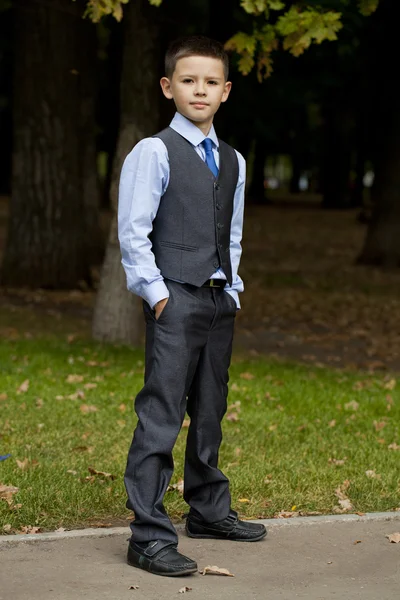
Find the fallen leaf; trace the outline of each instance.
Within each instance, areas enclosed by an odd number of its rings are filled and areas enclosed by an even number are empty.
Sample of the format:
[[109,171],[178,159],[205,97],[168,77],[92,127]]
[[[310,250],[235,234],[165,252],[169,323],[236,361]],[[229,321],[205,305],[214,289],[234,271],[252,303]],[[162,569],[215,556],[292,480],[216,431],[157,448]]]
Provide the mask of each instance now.
[[353,400],[344,405],[345,410],[350,410],[357,411],[359,407],[359,403],[357,401]]
[[396,385],[396,381],[395,379],[391,379],[383,385],[384,389],[392,390],[394,389]]
[[250,503],[250,500],[246,498],[240,498],[239,497],[238,502],[243,503]]
[[122,403],[121,403],[118,408],[120,412],[125,412],[126,410],[126,404]]
[[336,426],[336,420],[334,419],[332,420],[328,423],[329,428],[330,427],[331,428],[335,426]]
[[116,479],[116,476],[110,473],[99,471],[92,467],[88,467],[88,471],[93,475],[95,475],[106,479],[110,479],[112,480]]
[[3,401],[7,399],[8,397],[7,393],[1,393],[0,396],[0,401]]
[[37,398],[35,402],[37,408],[39,408],[39,409],[43,407],[44,403],[42,399],[41,398]]
[[63,400],[64,398],[64,396],[62,395],[58,395],[54,398],[57,400]]
[[66,381],[68,383],[79,383],[83,381],[84,377],[83,375],[71,374],[67,376]]
[[201,571],[199,571],[201,575],[211,574],[228,576],[230,577],[234,577],[234,576],[228,569],[217,567],[219,566],[214,566],[208,565]]
[[97,385],[98,384],[89,382],[83,385],[85,386],[82,386],[86,389],[93,389],[97,388]]
[[235,448],[235,449],[234,453],[236,457],[239,457],[241,453],[241,449],[242,448],[239,447]]
[[27,457],[22,461],[16,459],[17,466],[22,470],[26,470],[29,464],[29,460]]
[[384,428],[385,427],[387,423],[383,421],[379,422],[378,421],[374,420],[373,424],[376,431],[378,432]]
[[131,585],[129,588],[129,590],[135,590],[139,589],[139,586],[137,585]]
[[3,531],[7,532],[6,533],[10,532],[12,528],[11,524],[7,524],[3,525]]
[[231,392],[232,391],[236,391],[234,392],[240,391],[240,390],[239,386],[235,383],[234,383],[229,386]]
[[244,372],[240,374],[240,378],[247,380],[251,380],[255,379],[255,376],[252,374],[248,372]]
[[19,488],[13,486],[9,486],[2,484],[0,484],[0,499],[2,499],[6,501],[10,506],[13,504],[13,495],[17,493],[19,490]]
[[400,450],[400,445],[396,444],[398,443],[393,442],[392,444],[388,445],[388,449],[395,450]]
[[20,532],[24,534],[36,534],[40,532],[42,528],[33,526],[27,525],[29,526],[23,526],[20,528]]
[[80,407],[80,411],[84,414],[86,414],[96,412],[98,411],[98,408],[96,406],[92,405],[82,404]]
[[350,480],[345,480],[335,491],[335,495],[337,496],[339,504],[341,508],[336,507],[335,512],[345,512],[353,509],[354,508],[350,500],[347,496],[345,492],[346,492],[350,485]]
[[81,399],[85,399],[85,392],[84,394],[83,390],[77,390],[76,392],[67,396],[68,399],[73,400]]
[[380,479],[381,479],[381,475],[376,473],[374,470],[367,470],[365,473],[367,477],[371,478]]
[[178,593],[182,594],[187,592],[192,591],[192,588],[188,587],[189,586],[185,586],[181,588],[180,588]]
[[185,480],[181,479],[175,484],[171,485],[168,486],[167,491],[177,491],[182,494],[183,494],[184,488],[184,481]]
[[364,516],[367,514],[363,512],[357,512],[354,514],[357,514],[359,516]]
[[21,384],[17,390],[17,393],[24,393],[28,391],[30,382],[29,379],[27,379]]
[[357,540],[352,543],[355,545],[362,543],[362,541],[361,540]]
[[73,470],[67,470],[67,473],[74,475],[78,474],[77,473],[77,471]]
[[388,538],[389,542],[394,543],[400,543],[400,532],[398,532],[384,536]]
[[328,461],[328,463],[332,464],[335,466],[343,466],[347,459],[347,457],[344,457],[344,459],[329,458]]
[[271,432],[276,430],[278,426],[277,424],[273,424],[268,427],[269,431],[271,431]]
[[237,412],[232,412],[234,413],[228,413],[226,416],[226,420],[230,421],[231,422],[235,422],[239,421],[239,416]]
[[58,528],[56,531],[55,529],[55,533],[62,533],[66,531],[66,529],[62,527]]
[[298,512],[282,511],[273,517],[276,518],[289,518],[298,517],[300,513]]

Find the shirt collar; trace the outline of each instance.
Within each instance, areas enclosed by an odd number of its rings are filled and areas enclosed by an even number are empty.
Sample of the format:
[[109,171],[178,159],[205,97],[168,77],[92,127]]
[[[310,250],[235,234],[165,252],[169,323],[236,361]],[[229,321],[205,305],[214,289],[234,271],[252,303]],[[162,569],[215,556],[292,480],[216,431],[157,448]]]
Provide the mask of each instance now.
[[202,143],[205,138],[207,137],[211,139],[216,147],[219,148],[219,142],[213,124],[208,135],[209,136],[205,136],[201,130],[184,116],[177,112],[174,117],[169,126],[173,129],[188,141],[194,146],[197,146]]

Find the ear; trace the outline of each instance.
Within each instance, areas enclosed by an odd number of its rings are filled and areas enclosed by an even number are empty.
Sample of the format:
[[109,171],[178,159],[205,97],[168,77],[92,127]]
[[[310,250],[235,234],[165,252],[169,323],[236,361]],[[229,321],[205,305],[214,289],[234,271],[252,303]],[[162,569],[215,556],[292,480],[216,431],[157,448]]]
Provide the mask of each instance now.
[[222,97],[221,102],[226,102],[226,101],[228,98],[231,90],[232,84],[230,81],[227,81],[224,86],[224,91]]
[[166,77],[163,77],[160,81],[160,83],[163,93],[166,98],[170,99],[174,98],[171,90],[171,84],[170,80]]

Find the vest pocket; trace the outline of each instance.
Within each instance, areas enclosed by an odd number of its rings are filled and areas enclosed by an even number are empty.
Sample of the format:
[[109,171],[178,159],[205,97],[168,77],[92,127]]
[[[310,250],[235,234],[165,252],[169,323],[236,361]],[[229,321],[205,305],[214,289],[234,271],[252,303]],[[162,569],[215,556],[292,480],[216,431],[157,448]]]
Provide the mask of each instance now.
[[164,241],[159,241],[160,245],[162,246],[185,251],[196,252],[198,251],[198,247],[180,244],[172,242]]

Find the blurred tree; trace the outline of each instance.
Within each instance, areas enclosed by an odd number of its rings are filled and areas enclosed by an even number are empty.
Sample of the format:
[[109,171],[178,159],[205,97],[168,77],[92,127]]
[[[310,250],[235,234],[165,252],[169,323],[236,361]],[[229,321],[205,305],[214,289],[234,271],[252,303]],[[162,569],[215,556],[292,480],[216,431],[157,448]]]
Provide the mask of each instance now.
[[400,104],[397,88],[397,73],[399,52],[397,27],[400,17],[400,3],[395,0],[381,0],[376,16],[370,30],[369,43],[370,50],[368,66],[372,81],[371,92],[373,106],[374,146],[374,154],[373,158],[375,178],[372,190],[372,199],[373,209],[363,250],[358,261],[363,264],[380,265],[387,267],[400,267]]
[[113,165],[110,191],[113,214],[106,255],[101,274],[101,279],[96,301],[93,323],[93,336],[98,340],[118,341],[130,344],[138,344],[141,330],[139,318],[140,314],[138,299],[126,290],[126,278],[121,262],[117,231],[116,208],[117,210],[119,176],[125,158],[135,144],[143,138],[152,135],[158,127],[160,94],[158,81],[159,51],[159,38],[160,32],[158,16],[146,0],[135,0],[126,7],[122,26],[123,46],[120,98],[120,121],[118,141]]
[[95,156],[94,119],[95,30],[88,21],[83,20],[84,1],[57,0],[47,3],[30,0],[15,0],[13,4],[15,33],[14,45],[13,140],[12,196],[8,234],[2,271],[2,283],[11,286],[29,286],[55,288],[74,287],[82,280],[90,281],[90,264],[98,244],[98,200]]

